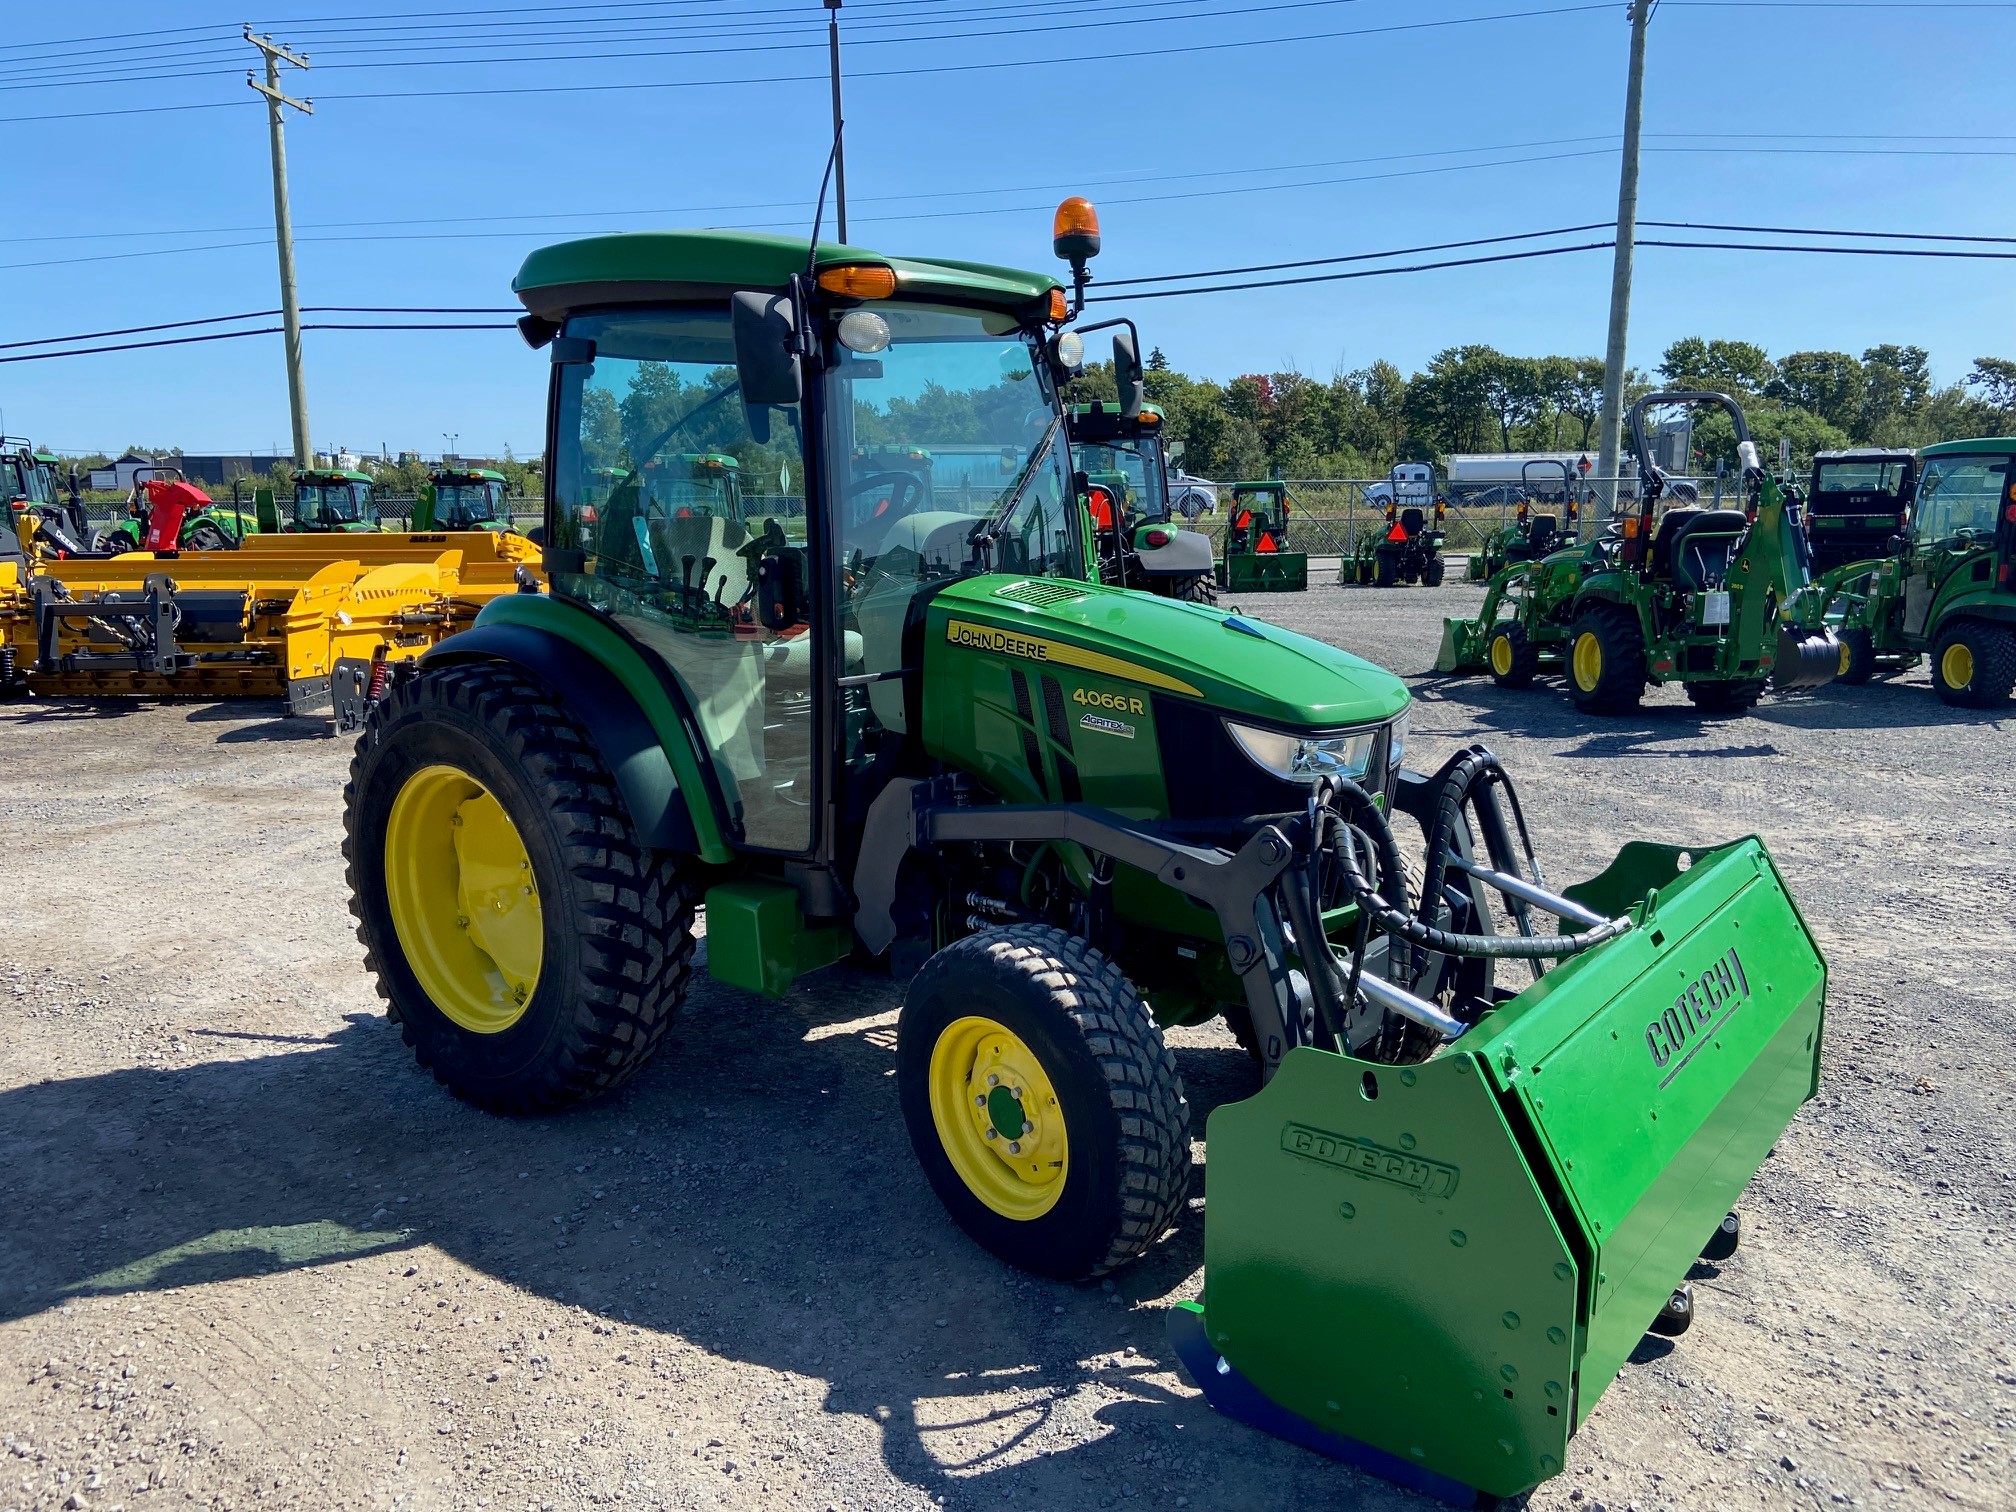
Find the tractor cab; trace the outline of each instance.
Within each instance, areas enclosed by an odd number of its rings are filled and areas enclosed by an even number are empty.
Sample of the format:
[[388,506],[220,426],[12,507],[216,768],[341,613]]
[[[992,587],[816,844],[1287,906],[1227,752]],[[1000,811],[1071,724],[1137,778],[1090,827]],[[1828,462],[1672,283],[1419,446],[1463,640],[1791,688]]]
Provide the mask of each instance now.
[[512,528],[504,506],[506,482],[502,473],[490,469],[444,466],[431,471],[427,492],[422,498],[432,507],[414,520],[414,529],[434,531],[506,530]]
[[1815,569],[1822,572],[1883,555],[1890,537],[1904,531],[1917,477],[1917,452],[1908,449],[1856,448],[1815,454],[1806,501],[1806,515]]
[[1073,465],[1096,543],[1100,580],[1195,602],[1216,602],[1215,555],[1210,537],[1181,527],[1171,510],[1162,411],[1145,401],[1131,418],[1118,401],[1101,401],[1071,405],[1068,418]]
[[286,529],[295,532],[374,532],[383,529],[373,478],[361,471],[330,469],[303,469],[294,474],[295,492],[292,523]]

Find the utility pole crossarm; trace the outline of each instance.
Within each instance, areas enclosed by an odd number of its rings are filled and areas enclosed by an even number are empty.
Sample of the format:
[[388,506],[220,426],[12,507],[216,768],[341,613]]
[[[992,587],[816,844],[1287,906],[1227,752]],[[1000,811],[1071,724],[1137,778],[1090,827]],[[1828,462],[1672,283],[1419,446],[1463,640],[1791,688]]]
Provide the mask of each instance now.
[[247,27],[244,34],[245,40],[263,53],[269,61],[278,60],[305,69],[311,66],[307,54],[297,54],[280,44],[274,43],[269,36],[257,36]]
[[250,87],[280,105],[293,108],[305,114],[313,114],[312,99],[297,99],[267,85],[248,73],[247,82]]

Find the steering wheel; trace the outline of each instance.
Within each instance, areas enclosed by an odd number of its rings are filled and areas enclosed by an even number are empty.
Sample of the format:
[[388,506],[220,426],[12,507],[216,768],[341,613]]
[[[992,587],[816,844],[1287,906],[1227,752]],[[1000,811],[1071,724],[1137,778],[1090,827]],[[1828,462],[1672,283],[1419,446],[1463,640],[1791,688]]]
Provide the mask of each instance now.
[[923,485],[916,476],[905,472],[889,471],[868,475],[846,486],[843,492],[843,498],[849,499],[887,485],[892,492],[885,506],[876,512],[875,518],[892,515],[898,517],[905,515],[922,499]]

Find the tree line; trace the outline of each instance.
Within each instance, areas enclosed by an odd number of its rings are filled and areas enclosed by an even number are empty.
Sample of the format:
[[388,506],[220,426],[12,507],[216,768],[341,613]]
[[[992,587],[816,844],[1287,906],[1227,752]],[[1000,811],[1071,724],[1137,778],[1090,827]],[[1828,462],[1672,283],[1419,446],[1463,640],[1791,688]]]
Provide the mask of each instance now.
[[[1176,372],[1158,347],[1147,360],[1146,392],[1165,414],[1165,437],[1184,444],[1183,469],[1210,479],[1382,477],[1395,461],[1441,461],[1456,452],[1596,450],[1603,381],[1600,357],[1512,356],[1483,344],[1446,347],[1411,377],[1384,359],[1322,380],[1297,371],[1246,374],[1222,383]],[[1743,404],[1749,428],[1769,457],[1783,436],[1802,466],[1814,452],[1857,445],[1906,447],[2016,430],[2016,360],[1982,356],[1959,383],[1935,384],[1924,348],[1886,343],[1861,352],[1796,351],[1774,359],[1760,345],[1687,336],[1668,345],[1653,376],[1634,369],[1627,376],[1626,401],[1660,388],[1728,391]],[[1727,423],[1708,419],[1696,428],[1695,468],[1708,473],[1718,460],[1733,461],[1734,439]],[[1089,367],[1071,397],[1112,399],[1117,392],[1110,363]]]

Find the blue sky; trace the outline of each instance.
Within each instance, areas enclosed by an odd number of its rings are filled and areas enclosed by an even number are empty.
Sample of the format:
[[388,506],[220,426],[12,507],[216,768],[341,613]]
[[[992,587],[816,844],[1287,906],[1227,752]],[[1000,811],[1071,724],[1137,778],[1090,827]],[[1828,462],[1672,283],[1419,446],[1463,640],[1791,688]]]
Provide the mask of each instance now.
[[[857,0],[846,9],[851,239],[886,250],[1048,266],[1049,209],[1065,192],[1087,192],[1101,205],[1109,279],[1290,260],[1605,220],[1613,213],[1627,28],[1621,3],[1449,26],[1190,52],[1214,44],[1553,10],[1563,0],[992,0]],[[315,0],[254,24],[307,48],[317,66],[286,81],[318,107],[287,130],[302,301],[311,305],[501,305],[526,250],[583,231],[705,225],[805,225],[827,136],[823,10],[802,0],[691,0],[480,11],[476,0]],[[2015,236],[2016,7],[1668,4],[1652,20],[1641,217]],[[263,309],[277,305],[266,134],[259,108],[0,121],[13,212],[0,251],[1,342]],[[1411,370],[1442,346],[1483,341],[1515,353],[1601,353],[1611,262],[1601,251],[1495,266],[1119,306],[1186,372],[1219,377],[1296,366],[1319,377],[1384,356]],[[1693,252],[1641,249],[1630,356],[1644,366],[1682,334],[1749,338],[1775,352],[1913,341],[1950,382],[1978,355],[2016,355],[2016,286],[2009,263]],[[547,367],[509,332],[311,332],[306,338],[308,399],[316,447],[440,451],[449,432],[466,455],[539,449]],[[287,448],[287,407],[278,336],[0,367],[5,430],[69,450],[177,443],[192,451]],[[34,11],[0,43],[0,118],[250,99],[237,15],[198,0],[114,0]],[[599,59],[498,63],[501,18],[547,36],[616,33]],[[773,84],[451,97],[446,90],[744,78],[811,75]],[[452,66],[366,67],[396,35],[399,59],[485,57]],[[1040,66],[899,74],[889,71],[1041,58]],[[117,35],[189,27],[123,54]],[[97,84],[112,65],[168,76]]]

